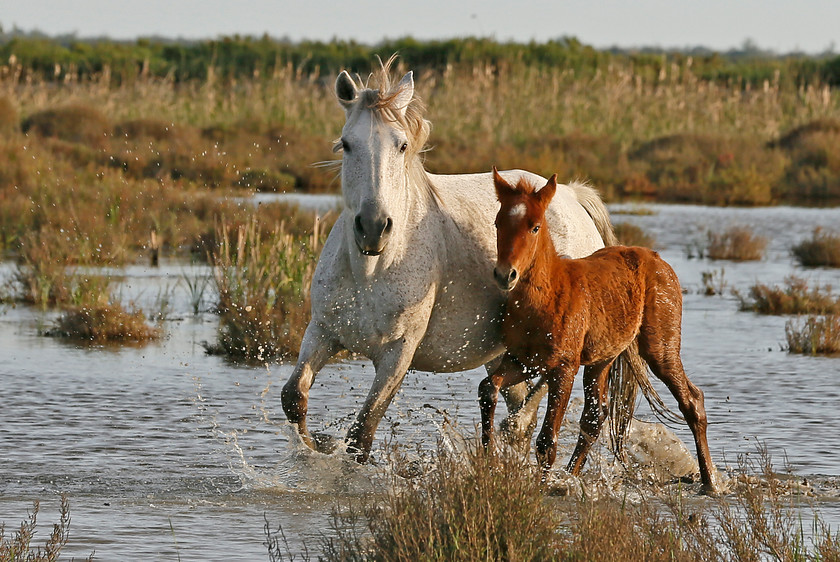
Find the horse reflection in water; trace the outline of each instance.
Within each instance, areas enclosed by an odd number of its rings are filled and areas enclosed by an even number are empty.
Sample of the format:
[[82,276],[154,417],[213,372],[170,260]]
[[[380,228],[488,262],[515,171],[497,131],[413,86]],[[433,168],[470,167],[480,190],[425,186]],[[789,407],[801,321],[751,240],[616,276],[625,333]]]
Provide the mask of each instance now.
[[558,256],[548,232],[541,228],[545,220],[545,211],[557,191],[556,174],[540,189],[525,179],[512,186],[494,170],[494,181],[500,206],[496,219],[498,259],[493,274],[501,290],[509,291],[508,304],[503,320],[503,336],[509,354],[505,361],[531,368],[500,369],[481,382],[479,392],[482,415],[482,441],[486,447],[492,440],[494,410],[499,389],[537,373],[543,374],[548,384],[548,404],[544,422],[536,443],[538,461],[546,473],[555,461],[557,432],[565,414],[576,373],[583,363],[585,404],[581,418],[579,439],[567,468],[574,476],[580,473],[590,448],[598,436],[606,416],[607,371],[620,353],[638,339],[639,353],[677,399],[680,409],[694,435],[703,488],[706,493],[716,493],[715,473],[706,438],[707,422],[702,391],[687,378],[680,357],[681,339],[682,291],[675,271],[655,252],[647,248],[618,246],[604,248],[583,259],[568,259]]
[[[377,426],[409,369],[436,372],[462,371],[485,365],[493,373],[504,351],[500,329],[505,295],[493,282],[492,273],[496,257],[493,218],[498,207],[491,174],[435,175],[425,171],[420,156],[431,129],[415,92],[412,72],[408,72],[395,85],[390,77],[391,58],[371,78],[379,88],[370,88],[344,71],[337,78],[334,90],[347,118],[335,150],[342,153],[341,176],[344,207],[323,248],[311,286],[312,318],[304,334],[297,365],[282,391],[282,407],[307,444],[315,446],[307,427],[306,414],[310,388],[320,368],[342,348],[369,358],[376,369],[373,384],[347,435],[348,450],[361,463],[368,458]],[[585,256],[615,240],[606,210],[595,191],[584,184],[561,185],[548,211],[548,225],[558,250],[573,257]],[[524,433],[542,395],[532,387],[529,399],[507,425]],[[545,179],[525,171],[501,172],[509,181]],[[637,381],[630,377],[619,387],[633,404]],[[513,394],[520,403],[527,395],[527,389]]]

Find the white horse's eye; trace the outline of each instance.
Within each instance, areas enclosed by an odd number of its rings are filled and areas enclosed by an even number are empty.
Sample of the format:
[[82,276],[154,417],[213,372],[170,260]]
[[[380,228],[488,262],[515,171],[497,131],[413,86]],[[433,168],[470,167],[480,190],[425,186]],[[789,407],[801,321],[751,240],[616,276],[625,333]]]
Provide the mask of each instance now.
[[400,153],[405,153],[408,147],[408,143],[406,142],[405,142],[401,145],[400,149]]

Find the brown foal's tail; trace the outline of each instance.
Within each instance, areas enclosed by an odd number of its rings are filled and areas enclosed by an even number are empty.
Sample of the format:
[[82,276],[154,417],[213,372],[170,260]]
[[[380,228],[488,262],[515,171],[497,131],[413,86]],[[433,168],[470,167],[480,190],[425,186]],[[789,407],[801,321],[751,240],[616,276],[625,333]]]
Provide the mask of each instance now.
[[[608,412],[611,447],[615,455],[623,461],[625,457],[624,450],[625,439],[634,415],[638,390],[640,390],[658,419],[683,423],[683,418],[665,405],[650,380],[646,363],[639,354],[637,340],[626,349],[613,364],[610,370],[608,393]],[[615,235],[608,211],[596,190],[586,183],[574,180],[569,185],[573,190],[577,199],[592,219],[600,234],[605,246],[620,245]]]

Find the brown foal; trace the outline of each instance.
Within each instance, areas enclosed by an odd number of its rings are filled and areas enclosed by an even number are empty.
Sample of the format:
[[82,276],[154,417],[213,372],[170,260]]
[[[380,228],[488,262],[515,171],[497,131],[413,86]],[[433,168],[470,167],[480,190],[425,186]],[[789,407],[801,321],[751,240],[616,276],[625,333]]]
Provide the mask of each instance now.
[[[716,493],[715,474],[706,438],[707,422],[702,391],[687,378],[680,358],[682,299],[680,284],[674,270],[655,252],[647,248],[616,246],[604,248],[581,260],[557,256],[548,228],[542,228],[546,209],[556,190],[556,174],[539,190],[523,179],[515,187],[506,182],[494,168],[494,181],[501,206],[496,219],[498,259],[494,275],[499,286],[510,294],[503,322],[503,334],[507,350],[502,367],[482,381],[478,391],[482,417],[482,441],[486,447],[492,440],[494,414],[499,390],[533,376],[543,375],[549,387],[547,413],[536,443],[536,455],[545,475],[556,459],[556,434],[566,411],[574,379],[580,365],[584,365],[584,403],[578,442],[566,470],[578,475],[607,415],[606,395],[609,366],[638,337],[640,355],[674,396],[695,440],[704,493]],[[529,371],[523,375],[521,365]]]

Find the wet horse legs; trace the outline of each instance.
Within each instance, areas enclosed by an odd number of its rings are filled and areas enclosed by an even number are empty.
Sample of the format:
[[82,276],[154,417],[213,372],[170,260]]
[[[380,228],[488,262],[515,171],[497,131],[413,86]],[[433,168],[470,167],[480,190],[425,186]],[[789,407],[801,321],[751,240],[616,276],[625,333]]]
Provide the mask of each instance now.
[[316,375],[329,359],[339,351],[340,345],[328,338],[324,332],[314,324],[310,323],[306,330],[301,346],[298,362],[291,376],[284,386],[281,392],[281,401],[284,412],[289,422],[297,425],[297,429],[303,441],[310,447],[315,448],[314,443],[306,425],[306,418],[308,403],[308,394]]
[[554,463],[556,456],[556,443],[558,429],[564,418],[570,397],[575,375],[579,367],[579,363],[573,363],[551,370],[546,376],[548,387],[548,403],[544,422],[536,441],[536,454],[537,460],[543,471],[543,479],[545,479],[548,471]]
[[703,392],[687,378],[681,361],[678,355],[665,353],[657,353],[644,344],[640,350],[654,374],[666,385],[678,402],[679,408],[691,430],[694,437],[704,494],[714,494],[718,491],[713,463],[712,463],[706,435],[707,423]]
[[588,453],[592,446],[597,440],[607,414],[607,398],[608,374],[614,359],[601,363],[585,367],[583,377],[584,399],[584,406],[580,421],[580,432],[577,444],[567,466],[567,471],[574,475],[578,475],[583,467]]
[[482,443],[485,448],[489,446],[493,438],[495,409],[497,404],[499,390],[527,380],[524,367],[510,353],[505,353],[499,366],[479,384],[479,403],[482,419]]

